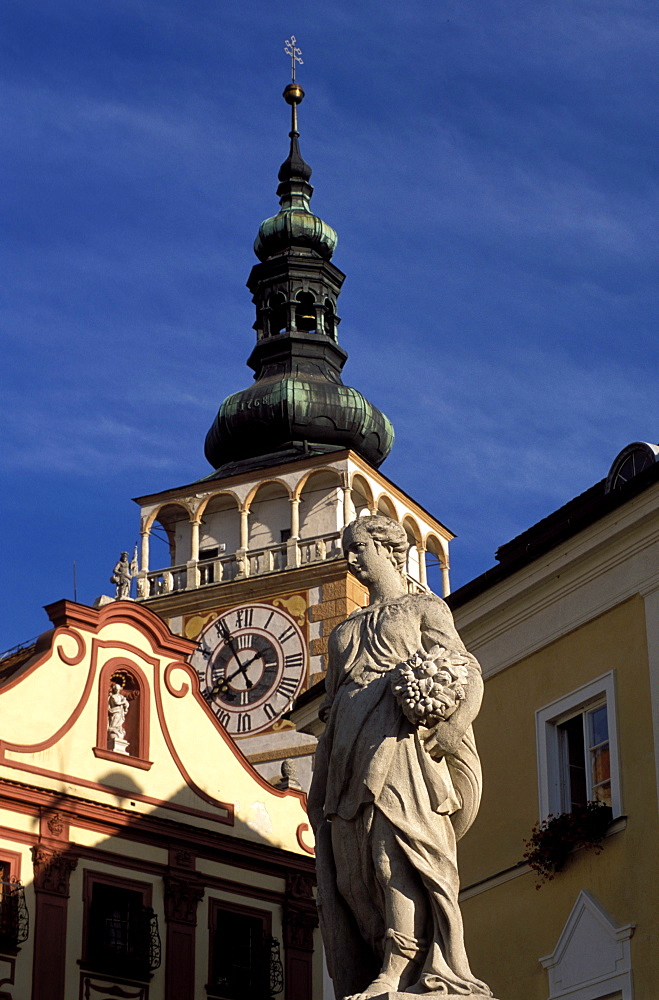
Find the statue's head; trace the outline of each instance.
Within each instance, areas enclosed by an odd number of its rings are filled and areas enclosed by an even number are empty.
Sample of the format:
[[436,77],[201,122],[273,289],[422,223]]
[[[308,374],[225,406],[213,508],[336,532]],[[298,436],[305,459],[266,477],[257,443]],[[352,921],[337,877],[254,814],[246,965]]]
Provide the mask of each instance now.
[[[386,559],[402,576],[405,571],[409,543],[406,532],[402,525],[385,515],[362,516],[352,522],[344,529],[342,541],[344,552],[348,561],[350,570],[359,578],[367,579],[365,573],[370,573],[369,565],[359,565],[365,561],[369,562],[378,559]],[[360,548],[364,554],[359,557],[358,555]]]

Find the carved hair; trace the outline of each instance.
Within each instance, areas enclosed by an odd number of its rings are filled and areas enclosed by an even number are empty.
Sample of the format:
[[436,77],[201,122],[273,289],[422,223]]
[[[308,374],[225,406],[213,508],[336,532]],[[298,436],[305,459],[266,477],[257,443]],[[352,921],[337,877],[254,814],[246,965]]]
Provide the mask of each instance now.
[[351,523],[348,527],[354,530],[360,528],[367,532],[375,541],[379,543],[388,551],[397,570],[401,573],[405,573],[409,542],[405,529],[400,523],[385,515],[361,516]]

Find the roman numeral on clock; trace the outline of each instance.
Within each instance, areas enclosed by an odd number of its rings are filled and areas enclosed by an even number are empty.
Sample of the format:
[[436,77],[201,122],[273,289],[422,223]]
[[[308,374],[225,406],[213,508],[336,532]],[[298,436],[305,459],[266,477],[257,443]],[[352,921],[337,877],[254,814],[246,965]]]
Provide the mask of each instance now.
[[238,649],[251,648],[253,636],[249,633],[244,633],[236,637],[236,644]]
[[279,640],[282,644],[286,642],[295,636],[295,630],[291,625],[286,629],[278,636]]
[[249,714],[245,713],[238,716],[237,725],[237,732],[247,732],[251,731],[251,719]]
[[278,687],[278,692],[284,695],[287,699],[292,700],[295,694],[298,685],[297,681],[290,678],[283,678]]
[[284,670],[297,669],[302,669],[304,661],[302,652],[291,654],[285,657],[284,664]]
[[236,611],[236,629],[251,627],[253,618],[253,608],[247,608]]
[[265,703],[263,707],[264,713],[268,719],[272,720],[277,716],[277,712],[270,703]]

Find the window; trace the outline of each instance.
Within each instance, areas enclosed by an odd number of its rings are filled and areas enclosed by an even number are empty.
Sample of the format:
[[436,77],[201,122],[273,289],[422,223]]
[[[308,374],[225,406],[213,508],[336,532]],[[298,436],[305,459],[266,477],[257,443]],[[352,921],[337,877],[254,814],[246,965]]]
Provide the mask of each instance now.
[[535,712],[538,754],[540,816],[544,819],[547,815],[571,811],[574,807],[595,800],[603,802],[611,807],[614,817],[621,815],[621,804],[616,725],[614,674],[611,672]]
[[150,906],[151,887],[143,884],[114,881],[109,878],[95,876],[85,872],[85,944],[84,948],[85,964],[98,971],[112,972],[131,978],[146,978],[160,963],[160,942],[157,920]]
[[12,951],[27,939],[29,931],[29,918],[25,900],[23,887],[18,877],[20,866],[20,854],[12,852],[1,852],[0,857],[0,950],[8,950]]
[[287,306],[285,296],[281,293],[277,293],[269,297],[269,306],[270,314],[269,321],[266,326],[267,335],[273,336],[285,332],[287,327]]
[[611,806],[610,754],[609,749],[607,705],[605,701],[591,708],[587,708],[557,725],[561,769],[562,811],[571,811],[574,806],[597,800]]
[[271,916],[269,912],[226,904],[211,898],[209,914],[211,938],[210,969],[208,992],[211,996],[225,1000],[241,1000],[248,996],[252,1000],[270,1000]]

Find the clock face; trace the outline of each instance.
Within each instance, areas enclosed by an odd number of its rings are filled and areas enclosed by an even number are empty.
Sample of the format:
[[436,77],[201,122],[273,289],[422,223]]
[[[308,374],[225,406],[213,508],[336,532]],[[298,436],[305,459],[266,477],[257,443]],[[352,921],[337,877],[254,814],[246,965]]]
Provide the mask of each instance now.
[[202,693],[223,726],[233,735],[252,735],[268,728],[287,711],[299,693],[306,673],[306,648],[303,634],[294,619],[284,611],[267,604],[246,604],[225,611],[205,628],[199,637],[198,648],[190,659],[199,676]]

